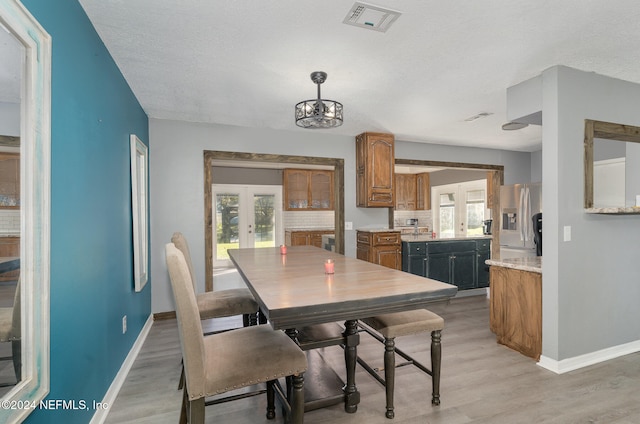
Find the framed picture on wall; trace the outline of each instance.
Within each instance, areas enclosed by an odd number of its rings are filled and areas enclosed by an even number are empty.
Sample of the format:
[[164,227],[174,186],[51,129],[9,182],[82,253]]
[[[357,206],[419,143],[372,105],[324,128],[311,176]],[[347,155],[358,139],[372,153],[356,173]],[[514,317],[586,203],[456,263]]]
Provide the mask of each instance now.
[[133,232],[133,243],[134,269],[135,291],[140,292],[148,281],[148,198],[147,194],[148,184],[148,148],[135,134],[130,134],[131,164],[132,204]]

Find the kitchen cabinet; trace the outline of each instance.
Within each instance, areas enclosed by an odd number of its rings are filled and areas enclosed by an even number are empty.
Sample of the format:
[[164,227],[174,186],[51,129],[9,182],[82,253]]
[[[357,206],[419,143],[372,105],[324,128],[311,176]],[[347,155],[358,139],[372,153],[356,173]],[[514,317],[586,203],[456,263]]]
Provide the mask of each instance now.
[[422,173],[418,174],[395,174],[395,197],[396,195],[395,206],[395,210],[430,210],[430,186],[428,173]]
[[476,276],[477,274],[476,283],[476,287],[481,288],[489,287],[489,267],[485,263],[486,260],[490,259],[491,255],[490,253],[491,245],[491,241],[487,239],[485,240],[477,240],[476,243]]
[[394,138],[393,134],[377,133],[362,133],[356,137],[356,206],[361,207],[382,207],[391,208],[395,206],[394,177],[395,158],[394,153]]
[[311,210],[334,210],[333,197],[333,184],[334,172],[329,170],[283,169],[284,210],[290,211]]
[[[10,236],[6,237],[0,237],[0,257],[20,257],[20,237],[16,236]],[[20,274],[20,269],[11,271],[0,274],[0,281],[12,281],[17,280]]]
[[313,246],[322,248],[322,235],[330,234],[334,234],[334,230],[285,230],[285,245],[290,246],[312,245]]
[[395,174],[395,210],[416,210],[417,203],[416,194],[416,174]]
[[484,260],[489,259],[490,255],[490,240],[486,239],[476,240],[428,241],[402,241],[402,270],[414,274],[456,285],[460,290],[487,287],[489,280]]
[[431,210],[430,186],[430,182],[429,173],[421,173],[416,175],[416,210]]
[[20,155],[17,153],[0,153],[0,209],[20,209]]
[[490,266],[491,289],[490,308],[490,330],[496,334],[498,344],[503,344],[537,361],[540,357],[542,342],[542,274],[499,266]]
[[399,231],[373,231],[357,230],[357,258],[363,260],[388,267],[393,269],[402,270],[401,240],[401,236]]

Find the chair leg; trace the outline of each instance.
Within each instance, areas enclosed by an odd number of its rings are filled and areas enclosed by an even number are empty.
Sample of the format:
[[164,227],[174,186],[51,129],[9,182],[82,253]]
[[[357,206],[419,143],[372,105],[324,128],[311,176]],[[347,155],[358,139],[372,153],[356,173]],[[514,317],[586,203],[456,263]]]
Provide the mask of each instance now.
[[179,424],[187,424],[187,405],[188,401],[187,399],[188,397],[186,388],[187,387],[183,388],[183,394],[181,408],[179,420]]
[[275,383],[275,380],[271,380],[266,382],[267,388],[267,406],[266,419],[271,420],[275,418],[275,391],[274,387]]
[[440,405],[440,383],[441,361],[441,330],[436,330],[431,333],[432,342],[431,343],[431,351],[432,373],[432,387],[433,391],[432,396],[432,404],[436,405]]
[[292,384],[291,411],[290,423],[295,424],[303,424],[303,419],[305,406],[304,395],[304,375],[305,374],[301,373],[292,377]]
[[390,419],[394,419],[394,397],[395,375],[395,338],[385,338],[384,366],[386,397],[386,417]]
[[21,340],[13,340],[12,343],[12,355],[13,359],[14,371],[16,378],[17,382],[21,382],[21,375],[22,371],[21,362]]
[[183,389],[185,381],[184,368],[184,363],[185,362],[181,361],[182,365],[181,369],[181,373],[179,381],[178,390],[179,390]]
[[188,415],[189,416],[188,423],[191,424],[204,424],[205,420],[205,398],[204,397],[190,401],[189,400]]

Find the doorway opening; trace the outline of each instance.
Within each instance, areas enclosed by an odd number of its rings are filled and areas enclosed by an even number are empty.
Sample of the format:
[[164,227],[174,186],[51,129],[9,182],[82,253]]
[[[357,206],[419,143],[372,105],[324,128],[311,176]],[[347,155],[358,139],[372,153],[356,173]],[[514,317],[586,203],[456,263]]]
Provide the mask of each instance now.
[[[329,167],[334,170],[333,190],[335,241],[335,251],[344,255],[344,159],[316,157],[250,153],[242,152],[210,151],[205,150],[203,154],[204,160],[204,188],[205,226],[204,230],[205,242],[205,291],[213,291],[214,245],[214,239],[215,231],[213,183],[215,180],[213,163],[225,162],[234,166],[248,168],[267,167],[271,166],[275,168],[284,166],[293,167],[318,166]],[[282,206],[282,200],[278,203]]]

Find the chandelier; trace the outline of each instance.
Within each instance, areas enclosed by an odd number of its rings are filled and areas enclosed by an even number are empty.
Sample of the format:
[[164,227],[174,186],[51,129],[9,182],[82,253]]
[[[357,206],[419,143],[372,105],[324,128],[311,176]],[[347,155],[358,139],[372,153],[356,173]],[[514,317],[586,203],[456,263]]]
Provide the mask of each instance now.
[[307,100],[297,103],[295,109],[295,113],[296,125],[303,128],[329,128],[341,126],[343,122],[343,105],[337,101],[324,99],[321,98],[320,85],[325,82],[327,75],[325,72],[317,71],[310,74],[312,81],[317,84],[317,99]]

